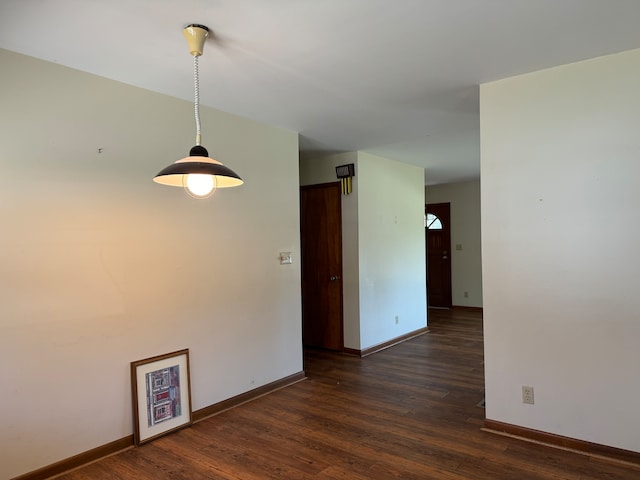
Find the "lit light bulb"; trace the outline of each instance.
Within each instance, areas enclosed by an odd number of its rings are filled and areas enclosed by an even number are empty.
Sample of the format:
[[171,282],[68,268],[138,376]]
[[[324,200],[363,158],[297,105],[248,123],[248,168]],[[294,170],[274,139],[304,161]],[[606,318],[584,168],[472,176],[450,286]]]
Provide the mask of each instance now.
[[185,186],[189,194],[197,198],[206,198],[212,194],[215,189],[215,180],[212,175],[204,174],[188,174],[186,180],[186,184]]

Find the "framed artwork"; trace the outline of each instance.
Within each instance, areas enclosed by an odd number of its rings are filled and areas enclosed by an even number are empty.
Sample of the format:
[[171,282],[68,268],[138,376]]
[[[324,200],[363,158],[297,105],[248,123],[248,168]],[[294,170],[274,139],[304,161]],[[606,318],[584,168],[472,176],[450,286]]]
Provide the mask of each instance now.
[[150,441],[158,437],[191,424],[192,420],[189,371],[189,352],[187,348],[179,351],[131,362],[131,372],[134,430],[134,441],[137,446]]

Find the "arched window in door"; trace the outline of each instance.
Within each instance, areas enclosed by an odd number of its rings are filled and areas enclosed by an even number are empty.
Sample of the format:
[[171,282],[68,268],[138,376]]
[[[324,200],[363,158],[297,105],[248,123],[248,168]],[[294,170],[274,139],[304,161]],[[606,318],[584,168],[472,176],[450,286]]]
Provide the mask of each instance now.
[[431,213],[427,213],[426,227],[430,230],[442,230],[443,228],[441,220],[435,215]]

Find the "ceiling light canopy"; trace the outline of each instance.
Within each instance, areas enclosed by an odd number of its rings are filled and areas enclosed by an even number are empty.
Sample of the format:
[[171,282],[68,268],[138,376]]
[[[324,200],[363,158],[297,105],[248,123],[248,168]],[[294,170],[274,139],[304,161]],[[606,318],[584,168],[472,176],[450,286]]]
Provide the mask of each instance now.
[[205,25],[191,24],[184,28],[183,33],[187,40],[190,52],[194,59],[194,105],[196,128],[196,145],[189,151],[189,156],[179,160],[160,171],[154,178],[155,182],[165,185],[183,187],[192,197],[201,199],[207,198],[213,194],[217,188],[222,188],[238,186],[244,183],[240,176],[217,160],[210,158],[207,150],[201,144],[201,128],[199,110],[199,90],[198,59],[203,53],[204,43],[210,31]]

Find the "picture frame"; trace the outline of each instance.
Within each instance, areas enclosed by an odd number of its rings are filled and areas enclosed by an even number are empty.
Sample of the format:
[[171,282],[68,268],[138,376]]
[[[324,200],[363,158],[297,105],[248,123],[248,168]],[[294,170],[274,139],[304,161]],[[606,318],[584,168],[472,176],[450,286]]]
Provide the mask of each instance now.
[[164,435],[192,424],[192,418],[189,365],[189,349],[181,350],[137,361],[131,362],[131,375],[134,430],[134,444],[138,446]]

